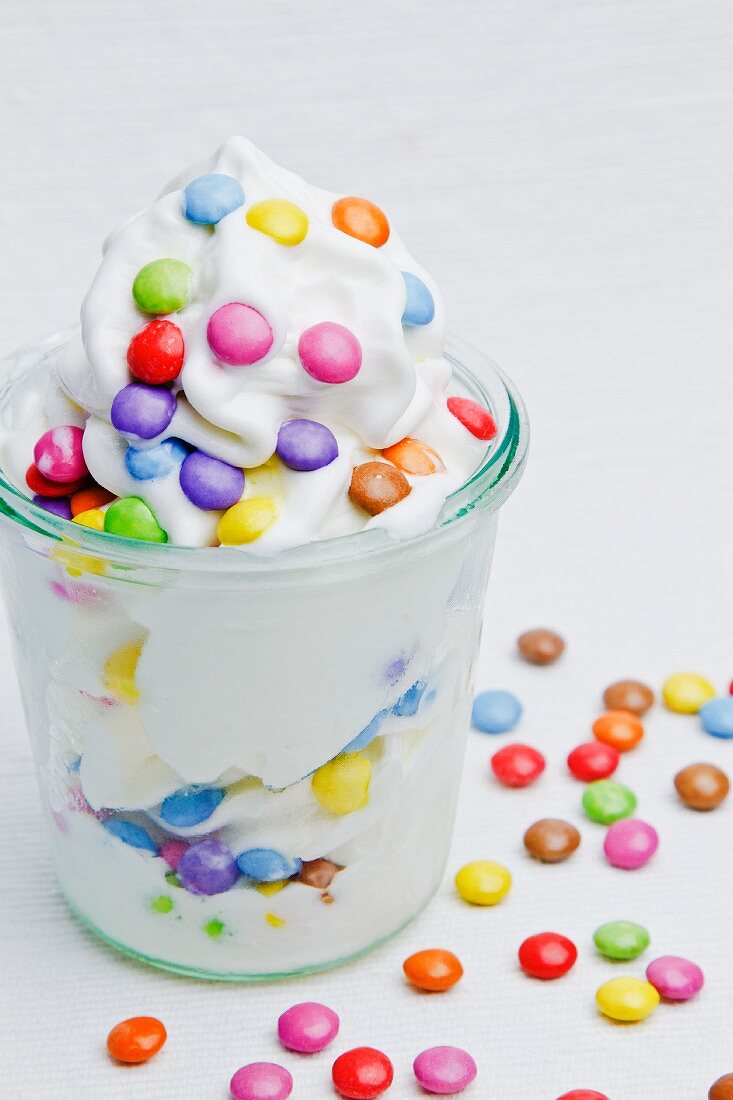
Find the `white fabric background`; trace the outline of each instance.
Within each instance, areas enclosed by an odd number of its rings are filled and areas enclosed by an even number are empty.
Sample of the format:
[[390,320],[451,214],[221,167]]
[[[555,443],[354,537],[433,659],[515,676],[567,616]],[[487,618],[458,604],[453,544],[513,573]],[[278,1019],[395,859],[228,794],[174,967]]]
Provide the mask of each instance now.
[[[522,830],[539,816],[562,815],[579,822],[580,787],[563,774],[564,753],[587,735],[607,681],[632,674],[658,685],[667,672],[690,665],[708,673],[722,689],[733,671],[731,598],[732,225],[733,16],[729,0],[370,0],[208,1],[5,0],[0,84],[3,154],[0,342],[3,350],[73,320],[109,226],[149,201],[169,175],[234,131],[248,134],[277,159],[324,186],[364,194],[385,205],[410,246],[443,286],[454,330],[491,353],[518,382],[530,407],[534,436],[528,474],[505,511],[491,584],[479,685],[514,688],[527,705],[519,733],[549,755],[548,773],[532,791],[505,792],[487,779],[487,761],[498,742],[472,733],[451,871],[470,858],[502,859],[516,874],[512,895],[496,910],[469,910],[454,897],[449,878],[431,909],[398,940],[354,967],[295,983],[246,988],[193,983],[145,970],[98,946],[68,915],[52,881],[6,635],[1,641],[0,878],[3,892],[0,943],[0,1093],[17,1100],[225,1099],[230,1072],[248,1060],[280,1056],[272,1034],[276,1015],[296,999],[324,999],[343,1015],[338,1049],[366,1042],[384,1048],[396,1062],[395,1100],[420,1095],[409,1070],[414,1054],[434,1042],[466,1045],[481,1065],[471,1096],[488,1100],[552,1100],[570,1087],[595,1087],[616,1100],[702,1100],[712,1079],[732,1069],[731,806],[707,817],[679,809],[670,782],[678,766],[696,759],[715,760],[733,772],[733,747],[705,737],[695,723],[655,710],[643,748],[623,763],[622,774],[640,796],[640,812],[661,830],[661,849],[652,866],[634,875],[611,871],[599,856],[602,830],[583,822],[584,844],[573,862],[553,868],[530,864],[521,847]],[[589,939],[599,922],[633,918],[650,927],[655,953],[687,954],[705,967],[708,983],[697,1003],[660,1009],[641,1026],[614,1026],[596,1015],[593,991],[619,970],[595,957]],[[131,1013],[160,1014],[170,1029],[167,1052],[146,1068],[128,1071],[110,1065],[102,1047],[109,1026]],[[525,935],[550,928],[575,937],[581,956],[572,975],[543,986],[518,974],[514,951]],[[427,998],[405,989],[399,964],[409,952],[429,944],[451,947],[465,961],[466,978],[449,996]],[[563,664],[545,671],[521,666],[512,653],[516,633],[535,624],[553,624],[570,640]],[[298,1100],[329,1097],[329,1057],[281,1059],[294,1069]],[[641,960],[620,972],[643,973]]]

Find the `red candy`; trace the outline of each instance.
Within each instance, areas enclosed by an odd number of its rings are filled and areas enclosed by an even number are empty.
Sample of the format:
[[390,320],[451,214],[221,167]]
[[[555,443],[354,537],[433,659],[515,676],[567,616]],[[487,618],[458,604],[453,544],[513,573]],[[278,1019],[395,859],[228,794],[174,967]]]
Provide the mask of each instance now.
[[568,1092],[557,1098],[557,1100],[609,1100],[606,1095],[593,1090],[580,1089]]
[[86,477],[74,482],[64,483],[48,479],[40,472],[35,464],[31,464],[26,473],[26,483],[33,493],[43,496],[52,497],[66,496],[75,492],[85,484]]
[[378,1050],[367,1047],[359,1047],[346,1052],[337,1058],[332,1067],[332,1077],[335,1088],[341,1095],[349,1100],[370,1100],[381,1095],[391,1086],[393,1078],[393,1066],[388,1057]]
[[176,378],[182,369],[185,353],[183,334],[178,326],[167,320],[153,320],[132,338],[128,347],[127,360],[129,368],[134,377],[143,382],[154,385],[164,384]]
[[582,744],[572,751],[567,758],[567,764],[572,776],[581,781],[587,783],[606,778],[613,774],[618,766],[620,758],[620,754],[616,748],[604,742],[596,741]]
[[506,746],[495,753],[491,759],[491,767],[497,779],[505,786],[516,788],[526,787],[535,782],[545,769],[545,759],[539,751],[525,744],[517,743]]
[[448,409],[472,435],[479,439],[488,441],[495,437],[498,429],[495,420],[487,410],[477,403],[467,398],[451,397],[447,401]]
[[518,956],[521,967],[530,976],[544,980],[552,980],[563,976],[572,968],[577,958],[577,949],[569,939],[557,933],[547,932],[528,937],[520,946]]

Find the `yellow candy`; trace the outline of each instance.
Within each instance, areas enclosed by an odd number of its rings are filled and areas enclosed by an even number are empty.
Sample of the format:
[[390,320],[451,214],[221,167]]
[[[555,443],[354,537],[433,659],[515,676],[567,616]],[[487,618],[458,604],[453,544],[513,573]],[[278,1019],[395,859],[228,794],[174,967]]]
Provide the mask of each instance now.
[[105,575],[105,564],[102,560],[80,553],[78,550],[66,547],[54,549],[51,554],[52,558],[65,568],[69,575],[75,577],[81,576],[85,573],[96,575]]
[[317,770],[312,777],[312,789],[315,797],[323,809],[334,815],[346,815],[361,809],[368,803],[371,774],[371,762],[362,752],[343,753]]
[[128,703],[135,703],[139,697],[139,692],[135,683],[135,676],[144,641],[139,641],[125,644],[113,651],[106,659],[103,672],[103,681],[106,689],[118,698]]
[[596,1002],[600,1011],[611,1019],[628,1022],[636,1022],[645,1018],[660,1004],[660,996],[655,987],[648,982],[634,977],[620,977],[608,981],[599,987],[596,994]]
[[265,497],[252,497],[235,504],[224,513],[217,526],[217,535],[222,545],[239,545],[256,541],[277,519],[277,507],[272,499]]
[[77,514],[73,519],[73,522],[95,530],[104,531],[104,511],[101,509],[90,509]]
[[464,866],[455,876],[455,885],[462,899],[475,905],[492,906],[500,902],[510,890],[512,880],[510,873],[502,864],[489,861],[475,861]]
[[304,211],[292,203],[282,199],[272,199],[257,203],[247,211],[246,220],[250,227],[271,237],[279,243],[288,246],[295,246],[303,241],[308,231],[308,218]]
[[264,896],[273,896],[279,893],[288,885],[288,880],[257,884],[258,885],[254,888]]
[[267,922],[271,927],[276,928],[282,927],[285,923],[284,919],[271,912],[267,913],[265,918]]
[[706,702],[715,696],[715,690],[713,686],[705,677],[693,672],[684,672],[671,675],[663,685],[662,692],[665,705],[671,710],[678,713],[689,714],[696,714]]

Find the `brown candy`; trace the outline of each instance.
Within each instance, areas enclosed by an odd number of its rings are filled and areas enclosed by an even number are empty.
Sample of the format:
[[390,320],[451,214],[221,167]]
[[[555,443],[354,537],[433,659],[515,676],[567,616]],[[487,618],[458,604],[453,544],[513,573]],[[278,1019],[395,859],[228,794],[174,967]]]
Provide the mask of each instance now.
[[716,1080],[710,1088],[708,1094],[708,1100],[733,1100],[733,1073],[729,1073]]
[[624,710],[629,711],[641,717],[648,711],[655,701],[654,691],[641,682],[633,680],[623,680],[612,683],[604,692],[603,701],[608,710]]
[[327,858],[318,858],[310,861],[304,861],[298,876],[298,881],[306,885],[322,890],[327,890],[337,872],[343,869]]
[[580,844],[581,836],[577,829],[569,823],[560,819],[541,819],[529,827],[524,836],[524,843],[527,850],[532,857],[546,863],[554,863],[561,862],[570,857]]
[[711,764],[697,763],[683,768],[674,778],[675,787],[682,802],[691,809],[702,811],[710,811],[719,806],[728,796],[730,785],[727,775],[719,768]]
[[523,633],[518,639],[517,643],[520,654],[529,663],[542,666],[554,663],[561,655],[565,647],[565,642],[560,635],[548,629],[538,628]]
[[373,461],[359,465],[353,469],[349,493],[351,501],[373,516],[398,503],[410,494],[412,488],[403,474],[393,466],[381,462]]

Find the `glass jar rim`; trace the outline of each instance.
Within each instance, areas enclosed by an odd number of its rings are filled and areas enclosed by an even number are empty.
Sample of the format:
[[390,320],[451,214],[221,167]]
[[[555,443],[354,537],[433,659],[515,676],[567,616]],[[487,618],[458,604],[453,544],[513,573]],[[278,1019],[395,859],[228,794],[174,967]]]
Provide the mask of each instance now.
[[[36,505],[16,487],[0,466],[0,516],[54,543],[62,543],[83,554],[113,562],[129,570],[135,568],[207,573],[270,574],[341,564],[354,559],[367,559],[404,553],[406,549],[420,549],[435,542],[476,510],[495,512],[512,493],[523,473],[529,442],[529,424],[523,400],[511,381],[487,356],[462,339],[448,335],[444,354],[466,392],[493,411],[501,430],[488,445],[480,462],[463,484],[448,496],[435,524],[425,532],[402,540],[392,537],[381,527],[310,542],[269,556],[252,555],[237,547],[188,547],[170,543],[160,544],[121,537],[74,524]],[[28,343],[3,359],[0,374],[0,411],[13,386],[46,357],[57,351],[79,330],[77,325],[40,340]]]

